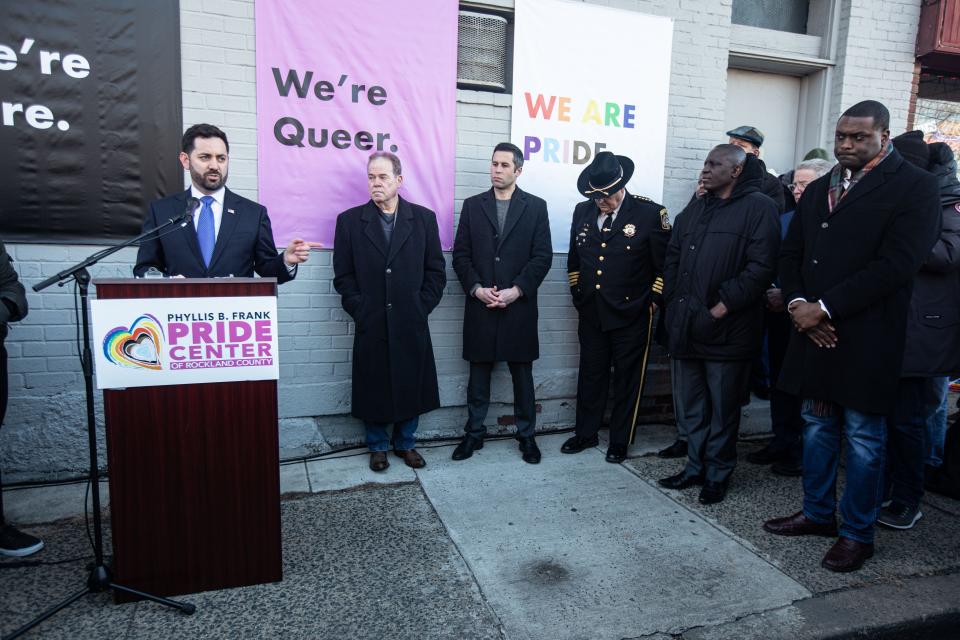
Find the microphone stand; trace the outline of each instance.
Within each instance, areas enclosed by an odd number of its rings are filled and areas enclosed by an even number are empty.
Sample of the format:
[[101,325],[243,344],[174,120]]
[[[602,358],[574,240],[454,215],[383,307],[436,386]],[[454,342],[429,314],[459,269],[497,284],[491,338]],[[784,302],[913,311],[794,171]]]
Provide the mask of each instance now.
[[91,278],[87,268],[121,249],[139,242],[147,237],[188,221],[192,219],[192,209],[196,207],[191,205],[185,213],[118,245],[112,246],[93,254],[74,266],[70,267],[32,287],[36,293],[56,283],[62,286],[70,279],[74,279],[78,285],[81,301],[83,338],[82,353],[82,369],[85,385],[90,468],[90,477],[93,508],[95,558],[84,588],[45,611],[29,622],[2,639],[13,640],[86,595],[112,589],[175,608],[188,615],[195,613],[195,605],[176,601],[140,591],[114,582],[111,571],[104,562],[96,436],[96,428],[94,404],[92,354],[90,348],[90,329],[88,309],[88,288]]

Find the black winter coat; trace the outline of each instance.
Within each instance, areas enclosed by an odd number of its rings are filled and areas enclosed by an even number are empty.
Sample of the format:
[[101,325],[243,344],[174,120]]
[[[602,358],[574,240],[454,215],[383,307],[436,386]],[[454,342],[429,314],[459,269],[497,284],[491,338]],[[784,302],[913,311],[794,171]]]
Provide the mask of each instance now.
[[805,335],[793,332],[778,385],[786,392],[805,398],[831,402],[864,413],[887,415],[893,410],[903,361],[906,324],[912,281],[936,241],[940,215],[939,188],[935,177],[905,161],[896,149],[857,183],[829,213],[827,197],[831,173],[811,183],[800,200],[782,248],[779,271],[785,302],[801,297],[809,301],[822,300],[829,311],[839,340],[835,348],[819,348]]
[[8,254],[2,241],[0,241],[0,342],[5,339],[8,331],[7,323],[21,320],[27,315],[28,307],[24,286],[20,283],[17,273],[12,265],[12,260]]
[[[748,154],[745,167],[728,199],[720,199],[710,194],[694,200],[677,216],[667,252],[664,273],[664,294],[666,305],[666,327],[671,357],[682,359],[699,359],[725,361],[753,359],[760,352],[762,340],[763,294],[772,283],[780,238],[776,204],[760,191],[761,171],[759,160]],[[729,313],[719,321],[711,316],[710,309],[722,300]]]
[[784,192],[784,188],[779,178],[768,172],[764,162],[758,159],[758,163],[761,169],[761,181],[759,187],[761,192],[771,198],[776,205],[778,214],[782,213],[786,210],[785,207],[786,200]]
[[[546,201],[516,188],[511,198],[502,233],[499,229],[493,188],[485,192],[466,199],[463,204],[453,250],[453,267],[467,296],[464,308],[463,337],[463,359],[473,362],[530,362],[539,358],[537,290],[550,268],[553,255]],[[504,309],[491,309],[470,294],[476,283],[485,288],[497,286],[500,291],[516,285],[524,293],[521,297]]]
[[902,377],[926,377],[945,376],[960,372],[960,182],[957,178],[957,164],[952,152],[945,143],[930,144],[931,166],[927,168],[940,181],[941,221],[939,235],[933,249],[914,280],[913,291],[907,321],[907,334]]
[[335,289],[340,294],[343,308],[354,319],[356,326],[353,351],[352,416],[371,422],[394,422],[409,419],[439,407],[437,375],[427,318],[440,301],[446,281],[445,267],[435,214],[430,210],[400,198],[391,243],[387,246],[376,205],[371,201],[342,213],[337,217],[333,260]]

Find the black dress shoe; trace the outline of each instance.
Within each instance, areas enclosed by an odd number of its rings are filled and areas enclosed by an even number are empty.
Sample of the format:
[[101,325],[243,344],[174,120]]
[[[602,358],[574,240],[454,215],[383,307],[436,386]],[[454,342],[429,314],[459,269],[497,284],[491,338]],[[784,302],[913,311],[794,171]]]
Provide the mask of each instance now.
[[747,454],[746,459],[749,463],[760,465],[768,465],[780,461],[784,459],[784,452],[773,448],[770,444],[758,450]]
[[824,557],[821,564],[824,568],[836,572],[848,572],[855,571],[861,568],[866,560],[874,556],[874,545],[869,543],[863,543],[841,536]]
[[518,438],[519,444],[519,448],[522,453],[522,458],[524,462],[531,464],[538,464],[541,460],[541,452],[536,443],[534,437],[530,437],[528,438]]
[[678,439],[668,447],[657,452],[658,457],[667,459],[684,457],[687,456],[687,449],[688,445],[687,442]]
[[455,449],[452,455],[452,459],[457,461],[466,459],[471,457],[474,451],[483,448],[483,439],[474,437],[469,435],[465,435]]
[[616,464],[622,463],[627,457],[627,445],[617,444],[610,444],[605,457],[606,462]]
[[763,525],[763,529],[770,533],[785,536],[800,536],[811,535],[833,537],[838,535],[838,528],[835,520],[827,523],[818,523],[807,518],[802,511],[789,516],[767,520]]
[[658,480],[658,484],[666,488],[679,490],[703,483],[703,476],[689,475],[685,471],[681,471],[680,473]]
[[563,443],[561,450],[562,453],[570,454],[579,453],[585,449],[598,446],[599,442],[598,437],[595,435],[591,437],[583,437],[575,435]]
[[771,465],[771,472],[776,475],[790,477],[801,477],[803,474],[803,468],[801,463],[790,460],[781,460]]
[[698,501],[702,504],[714,504],[723,501],[725,497],[727,489],[727,482],[722,482],[706,481],[703,486],[698,497]]

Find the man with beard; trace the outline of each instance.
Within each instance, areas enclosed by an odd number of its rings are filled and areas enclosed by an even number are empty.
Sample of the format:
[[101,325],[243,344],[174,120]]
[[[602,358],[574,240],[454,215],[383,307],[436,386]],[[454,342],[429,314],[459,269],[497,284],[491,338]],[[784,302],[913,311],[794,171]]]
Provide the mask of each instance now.
[[214,125],[198,124],[190,127],[183,135],[179,159],[184,169],[189,171],[192,185],[186,191],[152,202],[143,226],[144,231],[154,229],[189,210],[199,209],[191,223],[169,229],[141,243],[133,275],[142,277],[151,267],[170,277],[252,277],[255,272],[262,277],[276,277],[279,284],[292,280],[296,276],[297,265],[308,260],[310,249],[321,245],[298,239],[293,239],[282,253],[277,253],[270,221],[266,208],[227,189],[225,185],[228,177],[229,147],[226,134]]
[[[841,572],[858,570],[874,552],[874,526],[881,508],[887,419],[895,408],[904,350],[912,281],[933,247],[939,230],[940,206],[936,177],[908,163],[889,141],[889,112],[885,106],[869,99],[847,109],[836,124],[834,153],[839,163],[830,173],[809,185],[801,199],[783,246],[779,264],[782,289],[796,332],[792,335],[779,383],[783,389],[803,398],[804,438],[802,511],[764,523],[766,532],[787,536],[813,535],[839,538],[820,562],[825,569]],[[843,524],[836,526],[836,487],[842,436],[846,441],[846,484],[839,506]]]
[[[388,468],[387,452],[391,449],[411,468],[422,468],[426,463],[414,447],[419,415],[440,407],[438,382],[427,317],[439,303],[447,280],[435,212],[400,197],[398,191],[403,181],[401,161],[394,153],[379,151],[370,155],[366,169],[370,200],[337,216],[333,260],[335,290],[340,294],[342,307],[356,321],[352,363],[352,415],[364,421],[372,471],[381,472]],[[392,433],[389,437],[386,430],[392,423]]]

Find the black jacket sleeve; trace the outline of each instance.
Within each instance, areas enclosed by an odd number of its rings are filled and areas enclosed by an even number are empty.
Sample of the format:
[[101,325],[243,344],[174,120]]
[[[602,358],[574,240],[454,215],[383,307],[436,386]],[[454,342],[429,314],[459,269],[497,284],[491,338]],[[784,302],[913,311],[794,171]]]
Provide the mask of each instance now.
[[0,297],[3,301],[0,305],[0,325],[4,325],[9,322],[22,320],[28,314],[28,305],[24,286],[20,283],[17,272],[12,265],[12,261],[5,248],[4,244],[0,240]]
[[431,210],[424,210],[423,214],[426,237],[426,248],[424,254],[424,273],[420,293],[421,300],[428,315],[440,302],[446,282],[445,260],[443,256],[440,240],[436,216]]
[[342,308],[354,319],[361,304],[362,296],[357,278],[348,219],[346,213],[341,213],[336,220],[333,260],[334,277],[333,284],[335,289],[341,297]]
[[537,290],[549,271],[553,257],[552,242],[550,230],[548,213],[545,203],[539,203],[535,210],[536,216],[536,224],[533,241],[530,250],[530,258],[513,281],[513,285],[517,286],[525,295],[531,295]]
[[463,204],[456,233],[452,255],[452,262],[454,270],[466,295],[470,296],[472,288],[477,284],[483,284],[482,280],[474,265],[472,252],[473,248],[471,223],[474,207],[472,200],[467,198]]
[[739,311],[759,301],[765,292],[771,285],[774,277],[780,242],[780,232],[776,219],[777,214],[773,209],[773,205],[767,202],[762,202],[757,198],[757,204],[751,212],[753,218],[750,236],[747,240],[745,266],[736,277],[721,283],[719,290],[719,297],[731,313]]

